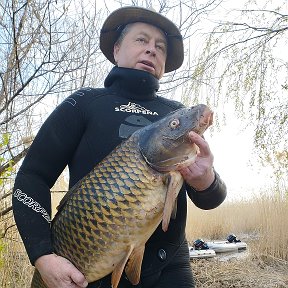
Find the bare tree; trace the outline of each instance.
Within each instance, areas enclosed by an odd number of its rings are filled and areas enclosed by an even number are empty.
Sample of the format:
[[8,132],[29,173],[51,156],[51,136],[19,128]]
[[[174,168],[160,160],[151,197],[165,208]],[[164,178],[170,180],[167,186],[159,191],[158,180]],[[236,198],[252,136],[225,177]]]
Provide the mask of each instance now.
[[264,163],[271,165],[281,174],[287,175],[288,158],[282,157],[280,162],[278,156],[287,151],[288,117],[288,59],[286,49],[287,45],[288,27],[287,1],[280,0],[271,2],[253,1],[248,1],[242,10],[233,11],[223,15],[223,19],[233,19],[228,21],[215,21],[205,40],[205,44],[198,58],[198,64],[192,72],[194,80],[188,83],[189,92],[199,94],[205,82],[210,100],[212,95],[214,103],[233,101],[236,115],[248,124],[255,124],[255,144]]
[[[0,149],[1,156],[0,167],[0,175],[3,183],[0,188],[0,195],[4,195],[10,191],[8,186],[4,184],[13,181],[13,168],[25,155],[29,147],[27,140],[32,138],[47,115],[61,100],[74,90],[86,85],[96,83],[102,79],[102,72],[96,74],[95,67],[105,59],[98,52],[98,32],[100,28],[101,10],[94,7],[78,6],[72,1],[31,0],[23,1],[10,0],[0,2],[0,40],[1,44],[0,57],[1,66],[0,71],[0,133],[3,139]],[[102,71],[105,70],[101,63]]]
[[[166,1],[161,0],[155,1],[112,1],[102,2],[90,1],[58,0],[8,0],[0,3],[0,60],[3,64],[0,68],[0,133],[7,141],[1,147],[0,175],[6,184],[0,185],[0,195],[5,195],[10,193],[17,164],[27,152],[32,139],[47,116],[63,98],[83,86],[102,86],[104,77],[111,66],[99,50],[99,34],[103,21],[110,12],[122,6],[131,5],[137,5],[157,10],[171,19],[178,25],[187,44],[199,28],[200,20],[219,5],[222,0],[207,0],[199,4],[196,0]],[[195,63],[191,55],[179,71],[167,74],[162,81],[162,89],[159,93],[171,98],[175,96],[174,91],[189,79],[191,68]],[[189,56],[189,46],[185,45],[186,52]],[[12,207],[7,207],[3,211],[10,211]]]

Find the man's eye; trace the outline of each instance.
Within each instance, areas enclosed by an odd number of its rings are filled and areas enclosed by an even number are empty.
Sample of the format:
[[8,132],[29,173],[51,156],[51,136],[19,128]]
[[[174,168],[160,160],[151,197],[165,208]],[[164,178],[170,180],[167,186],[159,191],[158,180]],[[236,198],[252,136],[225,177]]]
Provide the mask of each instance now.
[[157,45],[156,47],[159,51],[166,52],[166,47],[162,45]]
[[141,43],[145,43],[146,42],[144,38],[137,38],[137,41]]

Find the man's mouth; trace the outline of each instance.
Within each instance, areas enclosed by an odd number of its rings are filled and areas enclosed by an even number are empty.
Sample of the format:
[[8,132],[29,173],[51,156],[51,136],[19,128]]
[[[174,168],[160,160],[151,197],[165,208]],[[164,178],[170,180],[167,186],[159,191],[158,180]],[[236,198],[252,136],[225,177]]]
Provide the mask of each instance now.
[[139,62],[141,63],[154,69],[155,69],[155,68],[152,62],[148,61],[144,61],[146,60]]

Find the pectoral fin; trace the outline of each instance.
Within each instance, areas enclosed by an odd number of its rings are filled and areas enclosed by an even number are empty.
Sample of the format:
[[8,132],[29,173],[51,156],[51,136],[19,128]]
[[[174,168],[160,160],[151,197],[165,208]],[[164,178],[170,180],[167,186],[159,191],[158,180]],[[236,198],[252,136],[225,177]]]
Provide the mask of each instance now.
[[133,246],[129,246],[127,250],[127,254],[125,256],[116,266],[112,273],[111,282],[112,288],[117,288],[125,266],[132,252],[134,247]]
[[172,219],[176,219],[177,211],[177,197],[174,202],[174,203],[171,216]]
[[[163,214],[162,225],[162,229],[165,233],[167,231],[172,213],[172,212],[176,213],[177,205],[175,205],[176,203],[177,197],[181,188],[183,184],[183,178],[179,171],[174,171],[169,173],[169,181],[168,188],[166,196]],[[176,214],[172,216],[176,217]]]
[[145,244],[134,249],[130,256],[127,264],[125,268],[125,272],[129,280],[132,284],[132,285],[136,285],[138,284],[140,280],[141,268],[145,247]]

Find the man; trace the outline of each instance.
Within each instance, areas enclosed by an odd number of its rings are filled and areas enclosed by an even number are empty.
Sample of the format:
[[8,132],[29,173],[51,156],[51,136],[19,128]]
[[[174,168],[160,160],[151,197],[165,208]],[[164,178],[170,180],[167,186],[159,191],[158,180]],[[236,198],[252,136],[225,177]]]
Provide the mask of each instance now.
[[[56,288],[86,287],[88,283],[82,273],[68,260],[54,254],[51,241],[50,220],[50,189],[66,165],[69,165],[70,181],[69,186],[71,187],[84,176],[122,141],[142,126],[158,120],[170,112],[184,106],[178,102],[159,97],[156,93],[159,87],[159,80],[165,72],[170,72],[180,67],[184,57],[182,37],[176,25],[163,16],[151,10],[138,7],[124,7],[113,12],[105,21],[100,36],[100,47],[107,59],[116,65],[105,79],[104,88],[95,89],[91,88],[81,89],[66,99],[55,110],[44,123],[34,141],[18,173],[15,183],[13,202],[14,213],[16,222],[31,262],[38,270],[49,288]],[[192,131],[189,138],[201,148],[194,164],[180,171],[186,183],[179,193],[176,219],[171,221],[167,232],[163,232],[160,225],[146,244],[140,283],[135,287],[166,287],[195,287],[189,261],[188,246],[185,238],[186,208],[186,193],[195,205],[203,209],[212,209],[221,204],[226,196],[226,187],[213,168],[213,156],[206,141]],[[110,275],[91,284],[87,287],[110,287]],[[133,287],[123,274],[118,288]],[[23,201],[28,197],[37,203],[37,209]]]

